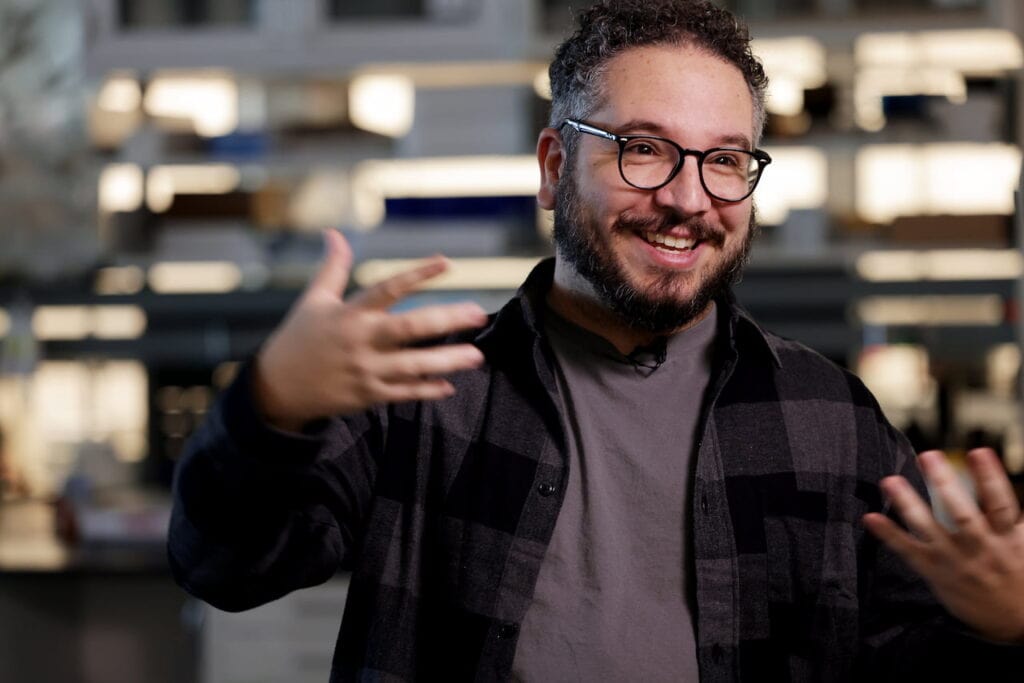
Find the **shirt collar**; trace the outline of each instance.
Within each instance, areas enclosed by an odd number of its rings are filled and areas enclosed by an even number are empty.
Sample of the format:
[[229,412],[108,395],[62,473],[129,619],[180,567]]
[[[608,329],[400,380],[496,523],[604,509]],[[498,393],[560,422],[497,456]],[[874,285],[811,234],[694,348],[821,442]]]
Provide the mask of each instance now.
[[[538,314],[544,305],[544,300],[553,282],[555,259],[551,257],[540,261],[530,273],[515,295],[492,319],[490,323],[476,337],[474,342],[484,350],[510,338],[536,339],[541,336]],[[750,344],[760,347],[768,352],[777,367],[781,367],[782,363],[777,348],[777,340],[766,333],[743,307],[738,304],[732,291],[728,290],[718,299],[720,331],[725,332],[727,339],[741,349]]]

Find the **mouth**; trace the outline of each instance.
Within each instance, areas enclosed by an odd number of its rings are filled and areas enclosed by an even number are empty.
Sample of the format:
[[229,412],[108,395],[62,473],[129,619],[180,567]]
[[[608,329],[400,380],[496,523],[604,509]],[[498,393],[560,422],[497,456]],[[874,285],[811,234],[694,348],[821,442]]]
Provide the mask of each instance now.
[[660,250],[672,253],[676,253],[692,251],[704,241],[699,239],[676,237],[659,232],[649,231],[640,231],[639,235],[649,244]]

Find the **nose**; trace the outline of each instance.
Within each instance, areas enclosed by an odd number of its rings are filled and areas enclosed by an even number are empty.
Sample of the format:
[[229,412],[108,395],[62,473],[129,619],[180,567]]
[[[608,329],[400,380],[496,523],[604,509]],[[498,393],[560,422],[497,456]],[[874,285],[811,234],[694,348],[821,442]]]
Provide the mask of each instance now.
[[700,179],[697,156],[685,155],[681,168],[672,180],[655,192],[654,200],[659,206],[672,207],[685,216],[698,215],[710,210],[712,206],[712,200],[705,190]]

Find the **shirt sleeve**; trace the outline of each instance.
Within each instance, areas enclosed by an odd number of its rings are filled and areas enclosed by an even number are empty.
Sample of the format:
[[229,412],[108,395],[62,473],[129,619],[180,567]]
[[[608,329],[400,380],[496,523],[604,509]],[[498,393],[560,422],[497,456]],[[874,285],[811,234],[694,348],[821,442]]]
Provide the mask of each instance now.
[[[1024,646],[994,642],[976,635],[944,609],[923,580],[898,557],[870,534],[865,532],[862,557],[865,570],[861,573],[868,587],[862,622],[863,643],[858,680],[887,681],[938,680],[1020,681],[1024,676]],[[929,499],[923,476],[916,465],[916,456],[908,440],[880,417],[888,450],[882,468],[890,467],[889,471],[880,473],[879,479],[890,474],[899,474],[906,478],[925,500]],[[898,515],[884,504],[881,510],[900,523]]]
[[188,592],[223,610],[238,611],[269,602],[293,590],[325,582],[349,560],[361,535],[359,529],[370,501],[376,470],[375,454],[381,451],[385,429],[383,416],[373,412],[319,421],[300,434],[286,433],[267,424],[255,407],[252,391],[252,364],[247,363],[187,444],[175,473],[173,506],[168,539],[168,557],[174,577]]

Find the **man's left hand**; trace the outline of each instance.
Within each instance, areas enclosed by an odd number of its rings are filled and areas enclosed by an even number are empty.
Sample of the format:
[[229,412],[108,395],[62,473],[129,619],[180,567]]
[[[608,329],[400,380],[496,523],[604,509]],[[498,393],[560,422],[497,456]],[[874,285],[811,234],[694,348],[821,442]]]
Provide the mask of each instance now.
[[940,451],[929,451],[919,455],[919,463],[933,493],[948,512],[952,528],[948,528],[936,519],[931,508],[902,476],[883,478],[880,486],[909,531],[905,531],[883,514],[869,512],[863,520],[866,527],[926,580],[937,597],[951,613],[983,636],[994,640],[1024,643],[1024,523],[1016,496],[997,456],[991,449],[975,449],[968,453],[969,468],[977,493],[977,504]]

